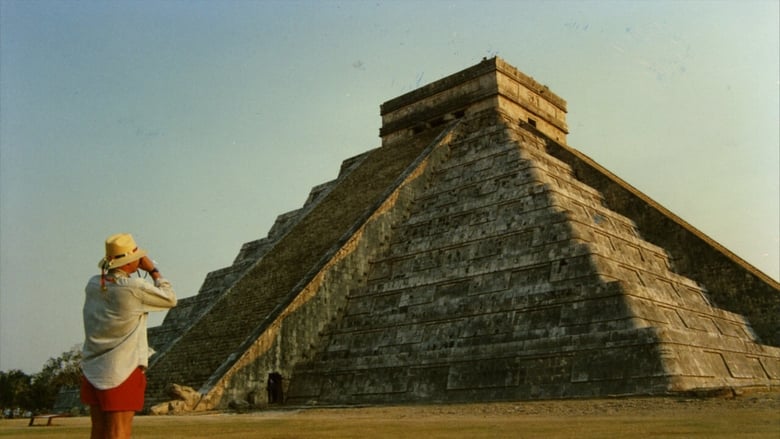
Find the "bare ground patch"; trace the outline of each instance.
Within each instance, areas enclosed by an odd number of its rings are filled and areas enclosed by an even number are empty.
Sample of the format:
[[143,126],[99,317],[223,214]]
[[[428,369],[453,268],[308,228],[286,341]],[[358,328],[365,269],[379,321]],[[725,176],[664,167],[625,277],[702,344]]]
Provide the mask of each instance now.
[[[525,401],[489,403],[399,406],[339,407],[320,408],[298,407],[277,408],[243,414],[211,412],[203,414],[172,416],[138,416],[134,425],[134,438],[395,438],[399,437],[446,438],[578,438],[635,437],[780,438],[780,392],[747,394],[734,398],[654,397],[548,401]],[[88,437],[89,418],[61,418],[51,427],[28,427],[25,419],[0,421],[0,437],[32,437],[65,438]]]

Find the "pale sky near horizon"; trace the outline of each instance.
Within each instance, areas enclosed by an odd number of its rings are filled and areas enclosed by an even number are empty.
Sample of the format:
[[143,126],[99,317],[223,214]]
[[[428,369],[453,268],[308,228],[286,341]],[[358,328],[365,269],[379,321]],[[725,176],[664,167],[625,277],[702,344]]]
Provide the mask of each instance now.
[[497,54],[568,101],[569,143],[776,280],[780,277],[780,5],[777,0],[717,1],[193,1],[108,1],[0,0],[0,370],[39,371],[45,362],[82,341],[81,310],[85,280],[96,272],[106,235],[130,231],[157,262],[182,298],[196,294],[207,273],[230,265],[243,243],[264,237],[277,216],[301,206],[312,187],[335,178],[343,160],[379,145],[379,104]]

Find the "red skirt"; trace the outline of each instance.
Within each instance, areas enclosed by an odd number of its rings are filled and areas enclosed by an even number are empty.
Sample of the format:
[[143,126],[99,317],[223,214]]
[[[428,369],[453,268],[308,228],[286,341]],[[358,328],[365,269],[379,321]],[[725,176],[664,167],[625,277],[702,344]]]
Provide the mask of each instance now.
[[99,406],[101,410],[106,412],[113,411],[139,411],[143,409],[144,403],[144,395],[147,382],[145,374],[142,368],[138,366],[125,381],[118,386],[110,389],[101,390],[94,387],[86,378],[82,376],[80,396],[83,403],[92,406]]

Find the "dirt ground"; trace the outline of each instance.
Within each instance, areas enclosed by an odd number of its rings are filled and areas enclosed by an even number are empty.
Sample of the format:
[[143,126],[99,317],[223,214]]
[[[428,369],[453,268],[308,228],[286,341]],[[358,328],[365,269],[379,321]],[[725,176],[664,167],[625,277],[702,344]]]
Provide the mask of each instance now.
[[642,397],[599,399],[505,402],[496,403],[441,405],[384,408],[376,407],[367,410],[371,411],[378,410],[391,412],[396,411],[402,413],[410,410],[419,415],[435,416],[440,415],[451,415],[478,414],[485,416],[510,416],[520,414],[562,417],[569,416],[616,415],[639,415],[651,413],[660,414],[682,410],[704,412],[708,411],[761,409],[776,410],[780,417],[780,391],[776,392],[758,392],[735,397]]
[[478,414],[488,416],[508,416],[520,414],[555,416],[582,416],[597,415],[662,413],[668,411],[690,410],[705,411],[716,409],[754,409],[759,407],[780,410],[780,392],[756,394],[750,396],[734,398],[625,398],[585,400],[550,401],[529,401],[481,404],[466,404],[401,407],[378,407],[366,408],[367,412],[377,411],[390,412],[412,412],[420,416]]
[[[580,439],[613,437],[764,438],[780,439],[780,392],[758,392],[732,397],[642,397],[546,401],[527,401],[434,405],[343,407],[277,407],[241,414],[224,412],[163,416],[137,416],[134,422],[134,438],[340,438],[370,438],[422,437],[426,439],[447,438],[576,438]],[[88,437],[90,424],[87,417],[58,418],[51,427],[27,427],[27,420],[21,419],[0,421],[0,438],[23,437],[67,438]]]

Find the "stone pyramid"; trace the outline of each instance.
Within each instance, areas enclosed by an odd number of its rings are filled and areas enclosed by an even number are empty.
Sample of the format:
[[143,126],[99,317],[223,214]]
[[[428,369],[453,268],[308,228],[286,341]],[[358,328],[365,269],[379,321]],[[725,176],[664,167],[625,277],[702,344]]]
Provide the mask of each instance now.
[[566,101],[499,58],[493,58],[382,104],[382,146],[344,161],[337,179],[314,188],[302,209],[280,216],[266,238],[245,244],[231,267],[208,274],[198,295],[182,300],[159,327],[150,329],[150,342],[158,351],[149,368],[148,406],[164,402],[171,383],[194,388],[198,394],[185,408],[195,410],[223,408],[232,403],[260,405],[280,399],[266,388],[269,373],[282,375],[283,402],[298,404],[345,404],[526,399],[659,394],[727,388],[776,388],[780,377],[780,285],[567,144]]

